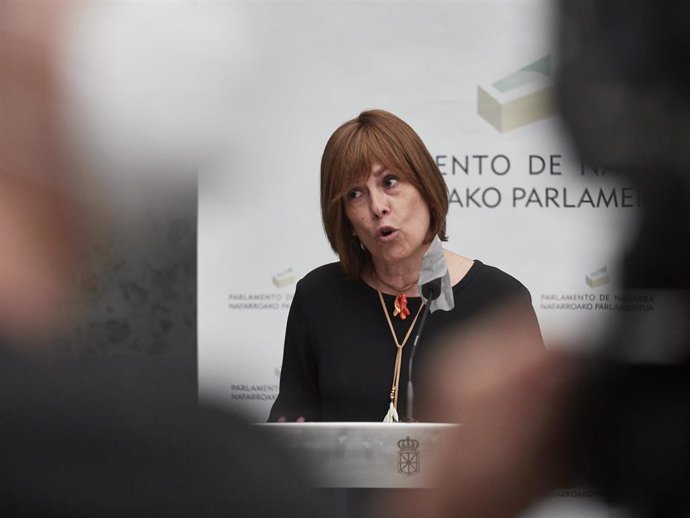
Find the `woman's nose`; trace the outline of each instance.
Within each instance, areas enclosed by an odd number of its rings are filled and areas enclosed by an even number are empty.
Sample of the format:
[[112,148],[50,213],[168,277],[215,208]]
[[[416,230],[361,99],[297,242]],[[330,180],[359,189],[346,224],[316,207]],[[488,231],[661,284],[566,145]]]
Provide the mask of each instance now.
[[378,219],[390,212],[390,208],[387,196],[377,190],[372,190],[370,193],[370,201],[371,211],[374,218]]

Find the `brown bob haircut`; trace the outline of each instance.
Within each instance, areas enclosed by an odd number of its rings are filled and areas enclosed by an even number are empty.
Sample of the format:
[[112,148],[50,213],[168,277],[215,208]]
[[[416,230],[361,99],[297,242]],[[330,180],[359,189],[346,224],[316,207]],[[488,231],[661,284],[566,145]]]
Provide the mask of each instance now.
[[447,186],[436,164],[419,136],[407,123],[391,113],[381,110],[363,111],[358,117],[344,123],[332,134],[325,147],[321,163],[321,205],[323,222],[326,234],[333,249],[340,257],[342,268],[348,277],[357,278],[373,266],[368,252],[361,247],[359,240],[352,235],[352,228],[345,212],[346,195],[353,186],[368,177],[373,165],[378,164],[399,174],[401,178],[415,186],[428,206],[430,214],[429,242],[436,234],[441,240],[446,241],[446,216],[449,204]]

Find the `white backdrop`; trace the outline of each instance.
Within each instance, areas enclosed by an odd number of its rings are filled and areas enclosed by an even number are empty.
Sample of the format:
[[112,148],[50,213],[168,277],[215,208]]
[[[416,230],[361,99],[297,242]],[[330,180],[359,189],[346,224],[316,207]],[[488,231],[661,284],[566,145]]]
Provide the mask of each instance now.
[[[447,2],[249,2],[241,5],[255,41],[256,68],[251,90],[236,121],[226,160],[201,177],[199,200],[199,373],[201,398],[221,399],[256,420],[264,420],[277,393],[285,322],[296,281],[314,267],[335,260],[322,229],[319,207],[319,163],[324,144],[336,126],[367,108],[383,108],[401,116],[420,134],[444,174],[451,194],[448,249],[496,266],[517,277],[529,288],[548,346],[586,347],[606,317],[621,308],[617,252],[629,238],[638,209],[637,193],[615,174],[584,165],[563,139],[551,102],[552,72],[558,61],[551,39],[550,0],[466,0]],[[634,299],[634,311],[653,310],[653,298]]]

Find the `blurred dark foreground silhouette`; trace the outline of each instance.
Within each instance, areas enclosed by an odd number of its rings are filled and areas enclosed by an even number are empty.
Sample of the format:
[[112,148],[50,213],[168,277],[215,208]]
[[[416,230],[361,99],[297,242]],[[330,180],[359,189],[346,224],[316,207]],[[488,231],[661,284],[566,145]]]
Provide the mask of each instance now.
[[[499,313],[489,325],[467,329],[454,338],[470,345],[438,360],[432,391],[439,396],[427,418],[466,423],[438,469],[438,488],[424,493],[402,493],[379,503],[373,512],[394,516],[512,517],[555,488],[574,483],[591,483],[606,500],[624,506],[637,516],[688,516],[688,384],[690,224],[688,166],[690,102],[688,7],[683,3],[561,1],[557,32],[563,57],[558,91],[564,118],[585,160],[632,176],[643,194],[645,208],[636,243],[626,254],[627,287],[632,290],[658,290],[673,300],[672,311],[633,318],[624,314],[612,325],[599,358],[576,359],[526,343],[518,332],[506,337],[504,329],[520,327]],[[72,188],[71,159],[59,132],[61,108],[55,76],[56,40],[65,13],[80,3],[1,1],[0,6],[0,232],[0,405],[2,409],[0,506],[3,516],[34,514],[63,516],[327,515],[283,452],[255,438],[237,419],[176,396],[174,376],[153,377],[133,388],[128,362],[84,362],[30,349],[36,343],[47,343],[61,320],[59,311],[80,250],[88,244],[92,215]]]

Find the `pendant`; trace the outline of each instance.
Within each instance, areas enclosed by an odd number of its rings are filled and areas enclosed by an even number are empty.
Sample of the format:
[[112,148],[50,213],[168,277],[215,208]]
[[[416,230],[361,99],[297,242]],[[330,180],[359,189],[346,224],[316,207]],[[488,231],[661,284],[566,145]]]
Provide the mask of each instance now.
[[394,309],[393,316],[400,316],[401,319],[404,320],[410,315],[410,311],[407,306],[407,298],[405,294],[401,292],[396,296],[394,304]]

